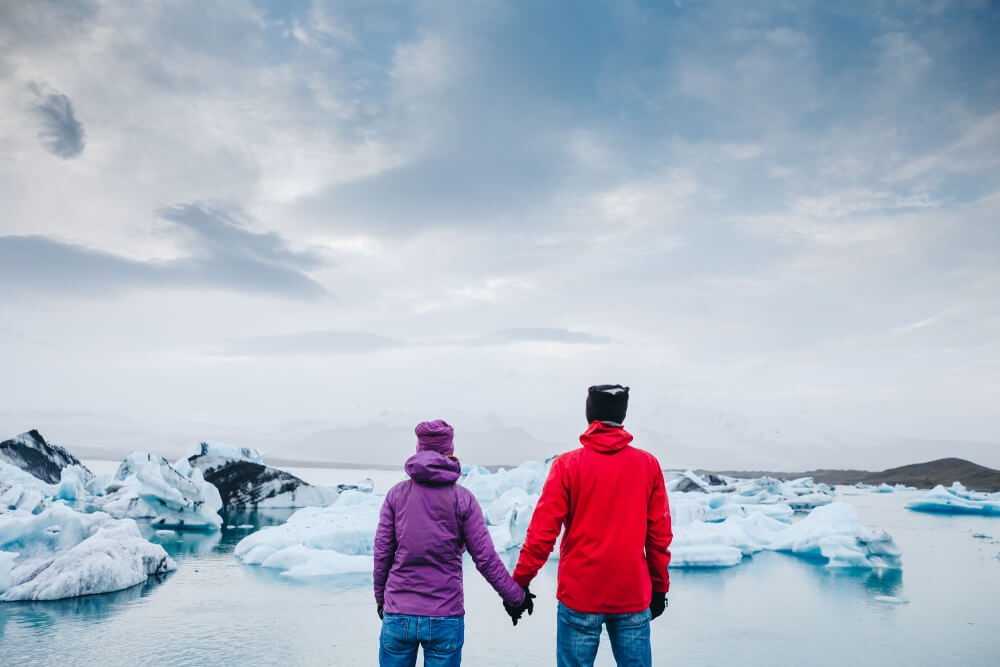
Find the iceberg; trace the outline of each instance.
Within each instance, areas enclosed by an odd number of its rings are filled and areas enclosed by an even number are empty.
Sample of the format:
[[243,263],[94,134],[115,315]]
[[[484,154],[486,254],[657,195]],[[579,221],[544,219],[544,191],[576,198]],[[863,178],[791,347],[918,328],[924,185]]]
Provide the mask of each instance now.
[[55,498],[71,501],[82,500],[87,498],[89,494],[88,489],[88,483],[93,480],[93,474],[88,478],[88,471],[84,468],[78,465],[72,465],[62,469],[60,479],[55,494]]
[[379,515],[384,497],[356,491],[347,491],[332,505],[322,508],[303,508],[294,513],[285,524],[261,529],[241,540],[234,549],[234,555],[246,564],[280,570],[283,576],[298,578],[353,573],[371,573],[373,566],[373,543]]
[[27,472],[38,479],[49,484],[57,484],[60,480],[62,470],[70,466],[77,466],[82,470],[86,482],[95,476],[74,456],[62,447],[47,442],[37,430],[32,430],[0,443],[0,462],[4,462]]
[[[785,482],[765,477],[752,480],[724,478],[708,483],[692,473],[681,476],[698,491],[669,492],[674,532],[672,567],[732,567],[761,551],[780,551],[823,562],[828,568],[864,568],[881,571],[901,568],[901,553],[889,533],[864,526],[853,506],[834,501],[832,489],[807,478]],[[243,563],[278,569],[287,577],[303,577],[371,571],[373,542],[383,496],[346,490],[333,506],[300,509],[283,525],[265,528],[239,541],[234,553]],[[548,469],[544,463],[529,462],[512,470],[495,473],[470,465],[459,482],[471,490],[482,507],[497,552],[508,551],[522,545]],[[558,547],[549,558],[558,559]],[[792,507],[806,507],[807,513]]]
[[511,470],[501,470],[492,474],[486,469],[479,467],[470,467],[469,472],[460,479],[459,483],[469,489],[481,504],[492,502],[511,489],[518,488],[531,495],[540,494],[548,472],[548,466],[542,462],[534,461],[528,461]]
[[39,513],[46,505],[47,499],[52,497],[56,491],[56,487],[40,480],[27,472],[4,461],[0,461],[0,514],[6,511],[17,510],[23,510],[32,513]]
[[549,464],[536,461],[528,461],[511,470],[502,469],[495,473],[478,466],[463,467],[464,476],[457,482],[469,489],[483,508],[488,530],[497,551],[501,552],[518,547],[523,543],[531,517],[548,473]]
[[198,456],[206,456],[222,458],[237,461],[247,461],[251,463],[263,464],[263,454],[255,448],[243,447],[215,441],[205,441],[192,445],[189,449],[185,460]]
[[104,497],[94,500],[99,508],[116,518],[150,519],[153,527],[195,530],[216,530],[222,525],[222,518],[219,513],[222,503],[218,490],[212,485],[201,479],[199,472],[194,471],[191,477],[183,475],[165,459],[145,452],[136,451],[130,454],[120,465],[113,480],[106,488]]
[[506,491],[497,499],[484,508],[484,513],[489,531],[496,550],[502,552],[522,545],[526,537],[528,525],[539,497],[537,494],[529,494],[523,489],[516,487]]
[[51,600],[117,591],[145,582],[150,576],[163,574],[176,569],[176,564],[159,545],[152,544],[142,537],[134,520],[115,519],[103,512],[88,514],[76,511],[60,503],[54,503],[35,513],[21,509],[0,510],[0,601],[35,600]]
[[695,522],[675,526],[671,567],[721,567],[739,564],[744,556],[763,551],[780,551],[824,561],[828,568],[900,569],[901,565],[901,552],[887,532],[865,527],[854,508],[848,504],[835,502],[815,509],[799,522],[788,524],[756,512],[748,516],[731,516],[721,523]]
[[265,465],[261,454],[257,450],[218,443],[201,443],[192,448],[190,456],[175,464],[182,473],[197,470],[203,479],[218,489],[223,507],[227,510],[249,508],[265,509],[323,507],[336,502],[340,493],[340,489],[311,485],[288,472]]
[[950,488],[939,485],[935,487],[921,498],[910,502],[906,506],[909,510],[928,512],[955,514],[977,514],[995,516],[1000,516],[1000,493],[982,493],[970,491],[959,482],[954,482]]
[[727,482],[725,477],[712,474],[702,477],[689,470],[672,479],[668,478],[666,483],[668,492],[694,493],[729,492],[734,488]]
[[746,517],[752,514],[762,514],[789,523],[795,513],[805,513],[815,508],[832,503],[834,499],[833,489],[827,485],[814,483],[809,477],[790,481],[783,481],[766,476],[753,479],[743,479],[712,475],[703,478],[690,470],[666,482],[671,504],[671,514],[674,524],[687,524],[695,521],[720,522],[732,516]]

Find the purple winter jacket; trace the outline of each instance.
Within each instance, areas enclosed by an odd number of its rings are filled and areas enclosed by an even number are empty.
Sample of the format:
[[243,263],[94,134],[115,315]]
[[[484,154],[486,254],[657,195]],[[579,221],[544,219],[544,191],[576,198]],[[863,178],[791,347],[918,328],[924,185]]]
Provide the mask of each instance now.
[[513,580],[497,554],[487,529],[482,510],[471,491],[456,484],[461,472],[460,462],[433,451],[420,451],[406,461],[405,470],[411,479],[398,483],[389,490],[382,507],[374,544],[374,600],[388,613],[428,616],[464,616],[462,555],[467,548],[478,570],[506,602],[519,605],[525,599],[522,589]]

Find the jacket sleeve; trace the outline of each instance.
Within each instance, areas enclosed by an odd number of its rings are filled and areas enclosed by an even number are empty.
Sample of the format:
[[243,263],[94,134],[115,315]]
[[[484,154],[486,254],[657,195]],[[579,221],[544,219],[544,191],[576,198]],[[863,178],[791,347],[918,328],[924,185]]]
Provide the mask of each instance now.
[[547,560],[561,531],[569,511],[569,493],[563,478],[562,456],[553,462],[538,502],[533,513],[513,576],[515,581],[522,586],[526,586],[530,583]]
[[486,525],[482,509],[470,492],[462,496],[460,500],[461,510],[460,514],[462,535],[466,546],[478,570],[504,601],[513,604],[519,604],[524,601],[524,593],[519,585],[514,582],[498,555]]
[[647,512],[647,531],[645,545],[646,558],[650,573],[653,590],[657,592],[669,592],[669,573],[668,568],[671,558],[669,547],[673,537],[668,497],[666,493],[662,470],[656,464],[653,485]]
[[373,579],[375,600],[378,605],[384,605],[385,588],[389,572],[393,561],[397,546],[395,526],[395,487],[388,492],[381,508],[379,521],[376,532],[373,551],[374,561]]

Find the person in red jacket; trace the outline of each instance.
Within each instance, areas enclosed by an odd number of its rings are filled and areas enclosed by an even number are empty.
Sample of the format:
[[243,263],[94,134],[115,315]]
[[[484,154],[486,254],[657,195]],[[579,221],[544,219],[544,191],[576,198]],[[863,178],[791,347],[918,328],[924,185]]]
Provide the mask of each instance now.
[[634,437],[623,428],[630,388],[619,385],[590,386],[585,409],[589,427],[580,437],[581,448],[559,455],[553,462],[531,520],[513,576],[516,583],[527,588],[549,556],[562,529],[557,588],[558,607],[557,660],[559,667],[593,666],[602,626],[606,626],[617,665],[652,665],[649,622],[663,613],[669,588],[670,546],[672,535],[668,501],[661,467],[653,454],[629,445]]

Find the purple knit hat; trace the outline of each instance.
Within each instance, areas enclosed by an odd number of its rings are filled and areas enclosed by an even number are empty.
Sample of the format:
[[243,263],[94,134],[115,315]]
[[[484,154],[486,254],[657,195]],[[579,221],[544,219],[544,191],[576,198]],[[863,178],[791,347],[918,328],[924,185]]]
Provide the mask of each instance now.
[[434,451],[450,457],[454,452],[453,435],[453,428],[443,420],[436,420],[419,423],[414,430],[417,437],[417,451]]

